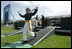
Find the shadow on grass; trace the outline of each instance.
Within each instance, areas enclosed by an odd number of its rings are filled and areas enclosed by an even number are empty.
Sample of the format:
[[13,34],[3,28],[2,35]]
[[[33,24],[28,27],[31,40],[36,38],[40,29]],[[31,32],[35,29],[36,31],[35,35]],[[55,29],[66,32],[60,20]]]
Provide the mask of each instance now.
[[2,46],[5,47],[17,48],[19,45],[20,47],[24,45],[25,44],[17,43],[9,44],[11,43],[4,43],[6,44]]
[[[1,46],[5,46],[11,43],[4,43],[4,45]],[[2,43],[2,44],[3,44],[3,43]]]
[[71,36],[71,33],[59,32],[55,32],[56,35],[60,35],[67,36]]
[[5,43],[5,45],[11,44],[9,43]]

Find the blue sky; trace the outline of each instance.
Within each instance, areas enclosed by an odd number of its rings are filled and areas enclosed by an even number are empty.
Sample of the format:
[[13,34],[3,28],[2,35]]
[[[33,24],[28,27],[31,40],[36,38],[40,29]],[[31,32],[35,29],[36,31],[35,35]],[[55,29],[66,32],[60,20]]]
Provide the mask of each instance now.
[[25,18],[21,18],[18,13],[18,10],[23,16],[25,14],[25,10],[28,6],[31,10],[34,9],[38,4],[39,6],[39,8],[37,9],[39,9],[36,15],[35,16],[32,17],[35,17],[37,15],[39,15],[39,17],[40,17],[42,13],[45,17],[50,16],[63,15],[71,14],[71,1],[1,1],[1,20],[3,17],[3,11],[4,7],[8,4],[11,4],[11,10],[12,14],[14,17],[14,19],[23,19]]

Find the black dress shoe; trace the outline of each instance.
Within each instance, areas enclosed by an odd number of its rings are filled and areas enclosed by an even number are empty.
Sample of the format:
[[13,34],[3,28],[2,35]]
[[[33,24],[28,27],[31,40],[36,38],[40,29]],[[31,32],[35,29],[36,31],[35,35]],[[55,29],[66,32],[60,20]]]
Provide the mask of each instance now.
[[36,38],[36,33],[33,34],[35,34],[34,38]]
[[22,44],[27,43],[29,42],[27,41],[23,41]]

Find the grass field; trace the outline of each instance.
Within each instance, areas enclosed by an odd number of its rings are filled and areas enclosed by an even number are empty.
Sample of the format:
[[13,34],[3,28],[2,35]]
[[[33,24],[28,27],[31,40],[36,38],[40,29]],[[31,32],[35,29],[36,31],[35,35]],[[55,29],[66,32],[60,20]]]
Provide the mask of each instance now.
[[[5,37],[1,37],[1,46],[3,46],[3,45],[11,43],[16,42],[20,40],[22,40],[22,34],[18,34],[16,35],[8,36],[4,38]],[[13,28],[9,28],[1,25],[1,34],[3,34],[15,31],[15,29]]]
[[31,48],[71,48],[71,37],[70,36],[66,36],[56,35],[55,34],[53,35],[49,38],[46,39],[42,41],[36,45]]
[[[71,48],[71,36],[68,36],[58,35],[55,34],[53,35],[49,38],[47,38],[36,45],[31,48]],[[4,44],[8,44],[22,40],[22,36],[24,35],[20,34],[16,34],[18,35],[14,35],[5,37],[1,37],[1,46],[6,45]],[[6,33],[11,32],[16,30],[12,28],[13,29],[9,28],[6,28],[8,27],[1,26],[1,34],[2,34]]]
[[3,34],[15,31],[15,29],[13,28],[9,28],[5,26],[1,25],[1,34]]

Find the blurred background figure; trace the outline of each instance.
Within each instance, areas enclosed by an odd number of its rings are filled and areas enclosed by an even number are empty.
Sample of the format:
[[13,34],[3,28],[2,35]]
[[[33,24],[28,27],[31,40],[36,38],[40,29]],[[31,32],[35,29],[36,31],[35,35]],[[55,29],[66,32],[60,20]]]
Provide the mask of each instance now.
[[44,19],[45,19],[43,15],[41,15],[42,17],[42,27],[44,27]]
[[37,25],[35,25],[37,28],[38,24],[38,14],[35,19],[36,19],[35,24]]

